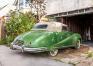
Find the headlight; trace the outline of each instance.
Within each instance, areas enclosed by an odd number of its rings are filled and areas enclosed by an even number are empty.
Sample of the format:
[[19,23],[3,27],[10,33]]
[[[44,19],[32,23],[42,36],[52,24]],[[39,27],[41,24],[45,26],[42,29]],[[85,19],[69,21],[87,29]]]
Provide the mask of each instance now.
[[16,45],[20,45],[19,46],[24,44],[25,43],[21,40],[17,40],[13,43]]

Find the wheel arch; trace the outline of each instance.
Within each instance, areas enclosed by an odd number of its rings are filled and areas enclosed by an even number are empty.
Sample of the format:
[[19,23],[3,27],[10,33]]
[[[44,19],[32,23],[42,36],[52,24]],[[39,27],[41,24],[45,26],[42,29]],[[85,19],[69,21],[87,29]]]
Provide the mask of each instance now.
[[78,41],[79,39],[81,43],[82,41],[82,39],[80,34],[75,33],[73,36],[73,41],[74,43]]

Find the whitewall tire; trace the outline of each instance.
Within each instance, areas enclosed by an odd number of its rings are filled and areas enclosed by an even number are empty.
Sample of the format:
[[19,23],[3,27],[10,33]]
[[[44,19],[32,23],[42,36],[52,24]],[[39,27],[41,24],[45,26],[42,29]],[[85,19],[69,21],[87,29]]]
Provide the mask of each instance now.
[[80,45],[81,43],[79,39],[76,43],[76,44],[75,48],[78,49],[80,48]]
[[56,56],[58,53],[58,49],[56,49],[51,51],[50,52],[51,57],[52,56]]

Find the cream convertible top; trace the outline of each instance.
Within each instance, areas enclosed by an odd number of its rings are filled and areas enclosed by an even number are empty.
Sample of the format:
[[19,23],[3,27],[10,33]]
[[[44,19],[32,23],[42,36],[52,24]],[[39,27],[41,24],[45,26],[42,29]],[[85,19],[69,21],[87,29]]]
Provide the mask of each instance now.
[[40,22],[35,25],[44,25],[42,24],[46,25],[44,24],[48,25],[46,29],[48,31],[57,32],[61,32],[62,30],[63,25],[64,26],[67,27],[67,25],[57,22]]

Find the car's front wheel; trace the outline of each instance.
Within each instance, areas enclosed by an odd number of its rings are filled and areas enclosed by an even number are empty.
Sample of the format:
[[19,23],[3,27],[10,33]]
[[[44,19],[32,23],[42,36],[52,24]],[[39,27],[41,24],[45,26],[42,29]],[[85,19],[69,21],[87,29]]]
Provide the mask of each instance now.
[[51,57],[52,56],[56,56],[58,53],[58,49],[56,49],[51,51],[50,52]]
[[80,45],[81,43],[79,39],[76,43],[76,44],[75,48],[78,49],[80,48]]

